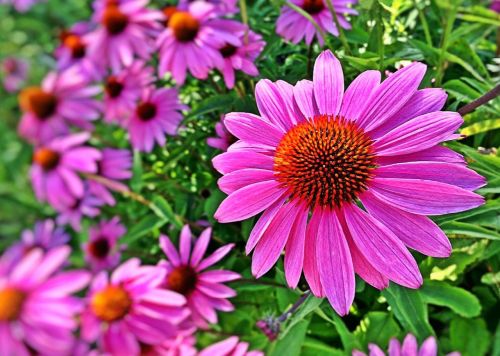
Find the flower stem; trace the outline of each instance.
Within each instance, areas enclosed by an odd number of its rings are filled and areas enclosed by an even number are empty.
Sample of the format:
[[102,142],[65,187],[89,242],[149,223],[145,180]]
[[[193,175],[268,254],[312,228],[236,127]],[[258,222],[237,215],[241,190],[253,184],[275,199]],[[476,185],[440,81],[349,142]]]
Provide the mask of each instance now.
[[285,2],[286,7],[287,6],[301,15],[307,19],[315,28],[324,42],[326,42],[326,37],[325,33],[319,25],[314,19],[311,15],[301,8],[294,4],[289,2]]
[[281,323],[285,321],[295,313],[299,308],[308,298],[311,294],[311,293],[308,289],[307,291],[303,293],[297,301],[286,311],[279,317],[278,316],[278,321]]
[[448,43],[449,37],[452,31],[458,7],[456,3],[452,4],[454,5],[450,5],[450,10],[446,13],[444,23],[444,29],[440,45],[440,50],[437,68],[436,81],[436,85],[437,87],[441,86],[441,83],[444,76],[445,68],[445,58],[447,53]]
[[339,38],[345,50],[347,55],[352,55],[352,52],[346,37],[343,29],[340,24],[337,14],[331,0],[326,0],[327,5],[329,10],[331,13],[338,32],[339,34]]
[[432,38],[430,32],[428,23],[423,10],[417,3],[417,0],[413,0],[414,4],[417,9],[418,13],[423,29],[427,44],[432,47]]
[[117,185],[116,183],[104,177],[93,174],[87,173],[83,175],[89,179],[95,181],[112,190],[120,193],[124,196],[136,201],[150,208],[153,203],[141,195],[130,190],[127,187],[120,184]]
[[377,2],[376,1],[377,11],[377,47],[379,55],[379,70],[382,74],[383,76],[384,66],[384,43],[383,39],[384,35],[383,18],[382,13],[382,6]]
[[462,107],[458,110],[458,113],[463,116],[473,111],[479,107],[496,98],[500,96],[500,84],[482,96],[468,104]]
[[248,10],[246,2],[246,0],[239,0],[240,13],[241,15],[242,21],[245,25],[246,27],[244,39],[245,44],[248,44],[248,32],[249,28],[248,23],[249,25],[248,14]]

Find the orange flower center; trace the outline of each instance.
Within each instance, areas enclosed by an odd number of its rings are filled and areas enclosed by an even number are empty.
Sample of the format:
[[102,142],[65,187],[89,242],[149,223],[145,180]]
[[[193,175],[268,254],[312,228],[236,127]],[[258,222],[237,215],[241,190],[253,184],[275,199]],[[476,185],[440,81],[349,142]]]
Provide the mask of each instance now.
[[302,7],[305,11],[312,15],[313,15],[317,14],[323,10],[325,6],[324,5],[323,0],[304,0]]
[[119,7],[112,4],[107,6],[103,13],[102,19],[102,23],[110,35],[117,35],[123,32],[127,26],[129,21],[127,15],[120,11]]
[[196,37],[200,28],[200,25],[197,19],[193,17],[190,13],[182,11],[178,11],[173,13],[169,20],[168,25],[172,30],[177,40],[181,42],[188,42],[193,41]]
[[171,18],[173,14],[177,12],[177,7],[175,6],[168,6],[164,8],[163,7],[162,11],[166,19],[165,22],[165,26],[168,27],[170,19]]
[[235,54],[238,48],[230,44],[227,44],[219,50],[221,54],[224,58],[228,58]]
[[138,117],[143,121],[148,121],[152,119],[156,116],[157,108],[155,104],[148,102],[141,102],[137,107],[136,112]]
[[127,291],[120,286],[109,285],[105,289],[93,295],[91,302],[91,308],[95,315],[102,320],[108,322],[112,322],[123,318],[128,314],[132,306],[132,300]]
[[55,169],[59,163],[60,158],[60,154],[57,152],[48,148],[43,147],[36,150],[33,157],[33,161],[42,167],[45,171],[49,171]]
[[192,267],[188,266],[178,266],[169,273],[167,277],[167,286],[169,289],[179,293],[183,295],[187,295],[191,293],[195,289],[197,281],[197,273]]
[[30,87],[23,90],[20,94],[19,99],[21,108],[26,111],[30,111],[35,114],[38,118],[42,120],[47,119],[55,113],[57,106],[57,97],[50,93],[45,92],[41,88],[37,87]]
[[111,247],[109,243],[108,239],[104,238],[105,237],[100,237],[89,244],[88,249],[90,254],[96,258],[101,259],[107,257],[110,251]]
[[345,202],[352,202],[366,187],[375,163],[371,139],[354,123],[343,118],[325,115],[321,115],[296,126],[286,133],[277,147],[274,159],[274,168],[277,179],[289,193],[293,199],[298,199],[306,203],[312,208],[316,206],[335,208],[339,207]]
[[108,95],[112,98],[114,98],[118,97],[121,93],[124,87],[122,83],[114,76],[111,76],[107,78],[105,86],[105,90]]
[[75,59],[80,59],[84,57],[86,53],[86,47],[84,43],[82,41],[80,36],[73,34],[69,34],[71,35],[66,36],[63,43],[67,47],[71,50],[72,57]]
[[23,304],[26,298],[26,294],[23,292],[11,287],[8,287],[0,290],[0,322],[6,322],[16,320],[20,315],[22,310]]

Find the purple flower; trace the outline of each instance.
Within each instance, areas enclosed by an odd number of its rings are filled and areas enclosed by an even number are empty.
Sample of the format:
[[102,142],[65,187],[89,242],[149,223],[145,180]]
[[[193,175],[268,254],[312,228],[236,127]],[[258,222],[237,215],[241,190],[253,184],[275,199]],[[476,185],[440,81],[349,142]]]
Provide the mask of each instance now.
[[[238,12],[238,8],[237,4],[238,0],[200,0],[214,5],[215,10],[218,14],[222,15],[233,14]],[[178,6],[179,8],[184,9],[194,0],[180,0]]]
[[55,208],[59,214],[57,218],[57,223],[61,225],[68,224],[76,231],[81,231],[81,221],[84,215],[85,216],[93,218],[100,214],[100,209],[105,203],[91,192],[89,187],[91,182],[85,181],[84,184],[84,192],[82,198],[75,199],[75,202],[70,206],[63,206]]
[[130,259],[117,268],[110,276],[104,271],[98,274],[92,282],[88,296],[88,304],[81,317],[82,322],[81,331],[82,338],[89,342],[97,341],[101,352],[122,355],[135,355],[140,354],[140,345],[158,345],[177,334],[177,325],[183,321],[188,315],[187,309],[183,308],[186,302],[185,298],[177,293],[163,289],[159,286],[165,278],[165,271],[157,267],[149,266],[140,266],[139,259]]
[[207,139],[207,144],[211,147],[218,149],[222,151],[226,151],[231,144],[235,142],[235,138],[226,128],[224,124],[224,117],[222,117],[220,121],[215,125],[215,129],[216,137],[211,137]]
[[53,249],[44,254],[41,249],[34,249],[17,262],[11,269],[0,269],[0,335],[2,355],[28,355],[33,352],[48,355],[56,355],[69,354],[75,342],[73,333],[77,327],[76,316],[82,308],[82,302],[70,295],[85,287],[89,283],[90,276],[88,272],[76,270],[64,272],[60,271],[61,267],[68,259],[71,251],[68,246],[62,246]]
[[17,12],[25,12],[31,9],[31,7],[37,3],[41,3],[41,0],[0,0],[0,4],[9,4],[13,5]]
[[147,66],[143,61],[137,60],[128,67],[124,69],[115,75],[111,75],[107,77],[105,82],[104,111],[105,111],[104,118],[106,122],[116,122],[124,126],[133,112],[137,103],[140,98],[142,91],[154,81],[153,73],[153,69]]
[[161,77],[169,71],[178,84],[183,84],[188,71],[197,79],[206,79],[211,68],[223,68],[223,58],[219,50],[227,44],[238,47],[242,45],[238,34],[246,29],[243,24],[232,20],[218,19],[214,6],[208,3],[197,1],[190,4],[185,11],[175,11],[168,19],[167,26],[157,39],[157,43],[160,53],[159,73]]
[[57,138],[42,146],[36,147],[33,157],[33,164],[30,173],[33,187],[37,197],[41,201],[48,201],[55,209],[63,209],[74,205],[77,199],[83,198],[85,189],[84,184],[78,173],[96,173],[98,168],[97,162],[103,157],[97,149],[82,145],[91,137],[88,133],[80,133],[64,137]]
[[248,33],[240,32],[240,36],[241,46],[236,46],[229,44],[224,45],[219,51],[224,59],[223,66],[219,68],[223,75],[226,86],[230,89],[234,87],[235,81],[235,70],[240,70],[250,76],[256,76],[260,73],[254,63],[253,63],[263,50],[265,43],[260,35],[257,34],[252,31],[248,31]]
[[29,66],[27,61],[20,59],[12,57],[8,57],[3,60],[1,66],[1,71],[3,75],[3,83],[4,87],[7,92],[12,93],[18,91],[24,84],[26,80]]
[[367,71],[358,76],[345,91],[341,64],[330,51],[325,51],[317,58],[314,68],[313,81],[301,80],[294,86],[282,81],[261,80],[256,87],[256,100],[261,116],[245,113],[230,113],[224,118],[227,129],[240,140],[226,152],[214,158],[214,167],[224,175],[218,182],[221,190],[229,195],[221,204],[214,217],[222,223],[238,221],[263,213],[254,227],[247,242],[247,254],[253,250],[252,273],[258,278],[270,270],[285,249],[284,268],[289,287],[296,288],[303,270],[314,296],[326,296],[334,309],[342,316],[348,313],[355,294],[355,273],[379,290],[388,286],[389,280],[409,288],[417,288],[423,283],[419,268],[408,247],[433,257],[448,257],[451,252],[451,245],[445,234],[425,215],[440,215],[468,210],[484,204],[484,198],[472,192],[485,184],[484,178],[466,167],[462,157],[439,144],[460,137],[455,133],[463,121],[459,113],[440,111],[446,100],[445,91],[437,88],[417,90],[426,70],[426,65],[417,62],[397,71],[381,83],[379,71]]
[[156,90],[150,89],[144,91],[140,101],[137,105],[135,111],[128,124],[128,127],[131,143],[135,149],[147,152],[151,152],[154,146],[155,142],[162,147],[166,141],[166,134],[171,135],[175,135],[182,118],[181,110],[186,110],[188,107],[180,103],[177,90],[164,88]]
[[89,54],[96,62],[103,66],[110,66],[114,73],[118,73],[122,67],[127,67],[132,65],[135,56],[145,60],[149,60],[154,44],[153,38],[157,35],[161,28],[160,22],[164,18],[161,12],[145,8],[148,2],[143,0],[124,0],[120,1],[98,1],[95,6],[98,10],[96,12],[97,19],[95,19],[99,24],[98,28],[84,37],[89,45]]
[[[310,45],[315,36],[322,47],[324,42],[321,36],[310,21],[294,10],[285,6],[281,10],[281,14],[277,21],[276,32],[284,38],[296,44],[305,38],[306,44]],[[323,31],[338,36],[338,30],[333,20],[333,17],[324,0],[290,0],[290,2],[298,6],[311,15]],[[357,0],[331,0],[336,12],[340,25],[346,29],[350,29],[351,26],[344,15],[355,15],[358,13],[351,6],[357,3]]]
[[180,332],[174,337],[165,341],[162,344],[153,346],[142,345],[141,350],[141,356],[156,356],[160,355],[165,356],[193,356],[197,355],[197,351],[195,347],[196,339],[193,334],[194,329],[188,333]]
[[19,134],[32,143],[38,144],[47,142],[57,136],[68,134],[70,124],[90,131],[93,127],[89,121],[97,119],[100,114],[100,105],[91,98],[102,91],[96,86],[89,86],[83,76],[76,69],[72,68],[60,73],[51,73],[46,76],[41,87],[30,87],[23,90],[19,96],[20,106],[24,113],[18,128]]
[[209,346],[201,351],[197,356],[211,356],[215,355],[220,356],[264,356],[264,353],[260,351],[248,351],[249,345],[247,342],[241,342],[237,336],[233,336],[224,340]]
[[[411,334],[407,334],[401,346],[400,342],[396,338],[392,338],[389,343],[388,356],[438,356],[438,348],[435,336],[428,337],[422,344],[420,348],[418,348],[418,344],[415,336]],[[385,356],[384,352],[378,345],[370,343],[368,346],[369,352],[369,356]],[[366,354],[358,350],[353,350],[352,356],[366,356]],[[448,356],[460,356],[460,352],[453,352],[446,355]]]
[[182,230],[180,238],[180,247],[178,252],[167,236],[160,236],[160,245],[169,260],[160,262],[159,266],[163,267],[166,272],[165,287],[184,295],[187,299],[187,305],[191,311],[191,315],[195,324],[201,327],[206,327],[206,321],[214,324],[218,321],[216,310],[231,311],[235,308],[227,299],[236,295],[235,291],[221,283],[239,279],[240,275],[231,271],[223,270],[203,271],[221,260],[234,246],[233,244],[222,246],[208,257],[203,258],[211,238],[211,228],[205,229],[191,250],[192,234],[187,224]]
[[108,221],[103,221],[97,226],[89,228],[89,237],[88,242],[83,245],[83,249],[85,252],[85,259],[93,271],[98,272],[102,270],[116,267],[120,261],[121,251],[126,245],[119,245],[118,240],[126,233],[126,229],[120,222],[119,218],[116,217]]

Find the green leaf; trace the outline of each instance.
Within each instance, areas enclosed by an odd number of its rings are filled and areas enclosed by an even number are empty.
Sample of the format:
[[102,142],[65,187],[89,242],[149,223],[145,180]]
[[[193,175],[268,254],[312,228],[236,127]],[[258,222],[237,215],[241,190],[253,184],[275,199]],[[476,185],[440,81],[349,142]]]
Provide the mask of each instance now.
[[332,347],[320,341],[313,338],[307,337],[303,344],[301,356],[344,356],[345,352],[341,350]]
[[423,286],[421,287],[420,292],[425,302],[431,304],[448,307],[456,313],[464,317],[470,318],[478,316],[481,311],[481,305],[477,297],[473,294],[464,289],[452,286],[444,282],[426,280]]
[[353,334],[349,330],[342,319],[336,313],[330,305],[329,305],[324,308],[319,308],[315,310],[316,314],[325,320],[334,325],[341,339],[344,348],[349,355],[353,349],[357,348],[358,349],[362,347],[359,342]]
[[479,133],[491,131],[500,128],[500,118],[496,118],[498,119],[493,119],[485,120],[478,122],[472,124],[460,130],[460,133],[464,135],[469,136],[475,135]]
[[290,356],[299,356],[301,352],[302,345],[305,339],[306,334],[310,320],[301,320],[283,337],[278,340],[275,347],[270,354],[272,356],[281,356],[285,355]]
[[384,312],[374,311],[367,314],[356,329],[354,333],[361,341],[365,348],[370,343],[374,343],[384,348],[388,343],[391,338],[397,336],[401,330],[396,322],[389,313]]
[[482,319],[465,319],[457,317],[450,322],[450,338],[452,349],[460,352],[464,355],[470,355],[479,356],[486,355],[490,344],[490,334],[487,329],[485,321]]
[[174,224],[178,229],[182,228],[183,224],[182,220],[175,214],[170,204],[160,195],[156,195],[153,199],[152,203],[150,206],[151,209],[159,218],[167,220]]
[[389,287],[382,292],[382,294],[386,299],[391,307],[394,314],[404,327],[404,329],[414,334],[419,339],[423,339],[435,333],[429,323],[427,309],[418,290],[413,290],[391,283]]
[[452,234],[464,236],[466,237],[481,238],[493,240],[500,240],[500,234],[495,231],[488,229],[469,223],[454,221],[450,221],[440,225],[447,235],[452,235]]
[[286,328],[282,333],[284,335],[290,331],[295,325],[317,309],[319,308],[323,301],[323,299],[317,298],[311,294],[294,315],[291,318]]
[[152,230],[160,228],[169,221],[165,219],[160,219],[156,216],[151,214],[146,216],[141,220],[137,223],[131,226],[127,233],[122,240],[124,243],[129,244],[134,241],[143,236],[151,232]]
[[229,94],[212,96],[202,101],[197,105],[193,109],[187,116],[189,118],[199,118],[197,117],[203,115],[217,111],[222,111],[226,112],[226,111],[231,105],[235,100],[235,96],[233,92]]

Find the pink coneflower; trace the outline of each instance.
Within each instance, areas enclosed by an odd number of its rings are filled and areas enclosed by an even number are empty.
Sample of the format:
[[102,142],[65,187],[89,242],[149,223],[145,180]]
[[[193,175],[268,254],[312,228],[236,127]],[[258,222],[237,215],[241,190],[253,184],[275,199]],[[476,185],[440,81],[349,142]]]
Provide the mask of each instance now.
[[93,271],[97,272],[106,269],[116,267],[120,261],[121,251],[126,245],[119,245],[118,240],[126,233],[126,229],[120,222],[119,218],[116,217],[108,221],[102,221],[99,225],[89,228],[89,237],[88,242],[84,244],[83,249],[85,252],[85,259]]
[[[237,4],[238,0],[198,0],[203,1],[211,4],[214,6],[215,10],[218,14],[223,15],[233,14],[238,12],[238,8]],[[178,4],[179,8],[186,8],[190,3],[194,2],[194,0],[180,0]]]
[[180,104],[177,90],[172,88],[170,89],[165,88],[156,90],[150,89],[144,91],[140,100],[128,124],[128,127],[131,143],[134,148],[142,151],[149,152],[153,149],[155,142],[162,147],[166,143],[166,134],[171,135],[175,135],[182,118],[181,110],[187,110],[187,106]]
[[57,138],[35,149],[33,157],[33,163],[30,174],[34,190],[39,201],[48,201],[55,209],[60,209],[74,205],[77,199],[83,198],[84,194],[84,183],[77,173],[96,173],[98,168],[97,163],[102,157],[101,153],[97,149],[82,145],[89,139],[90,134],[86,133],[81,133],[63,137]]
[[215,355],[220,356],[264,356],[264,353],[260,351],[248,351],[249,345],[247,342],[241,342],[237,336],[233,336],[224,340],[209,346],[201,351],[197,356],[211,356]]
[[240,40],[242,45],[238,47],[230,44],[225,45],[219,49],[224,59],[223,66],[219,68],[223,75],[226,86],[230,89],[234,87],[235,81],[235,70],[240,70],[250,76],[256,76],[260,73],[254,63],[254,62],[263,50],[265,43],[260,35],[257,34],[252,31],[248,31],[248,33],[240,32]]
[[[388,356],[438,356],[438,348],[435,336],[428,337],[422,344],[420,348],[414,335],[408,333],[401,346],[400,342],[396,338],[392,338],[389,343]],[[370,343],[368,346],[369,351],[368,356],[384,356],[385,354],[383,350],[378,345]],[[366,356],[365,353],[358,350],[353,350],[352,356]],[[453,352],[446,355],[448,356],[460,356],[460,352]]]
[[104,90],[105,94],[104,99],[104,119],[108,122],[116,122],[124,125],[133,112],[138,100],[139,100],[144,89],[154,81],[153,72],[153,68],[148,66],[142,61],[138,60],[117,74],[108,76],[105,81]]
[[120,1],[106,1],[104,7],[98,13],[98,17],[96,20],[99,24],[98,28],[84,37],[89,44],[89,54],[95,61],[103,66],[110,66],[116,74],[123,67],[129,66],[133,63],[135,55],[144,60],[149,60],[154,45],[153,38],[157,35],[161,28],[159,21],[163,20],[163,14],[158,11],[145,8],[149,1],[139,0],[124,0]]
[[[396,72],[380,84],[379,71],[366,71],[356,78],[345,92],[341,64],[330,51],[325,51],[316,59],[313,81],[302,80],[294,87],[285,82],[260,81],[256,88],[256,99],[261,116],[244,113],[226,114],[226,128],[248,146],[219,155],[213,162],[216,169],[224,175],[219,181],[219,187],[230,196],[222,202],[214,217],[224,223],[243,220],[263,212],[248,240],[246,253],[255,248],[251,270],[256,277],[263,276],[275,263],[285,248],[285,276],[290,287],[297,286],[302,270],[315,296],[326,296],[340,315],[348,313],[355,294],[355,272],[376,288],[385,288],[390,280],[410,288],[418,288],[423,280],[416,263],[406,246],[433,257],[447,257],[451,251],[451,246],[445,234],[426,215],[439,215],[468,210],[483,204],[484,199],[472,191],[484,185],[485,179],[466,167],[454,152],[438,145],[457,137],[454,133],[463,121],[458,113],[440,111],[447,96],[441,89],[418,89],[427,67],[420,63],[414,63]],[[361,201],[364,211],[356,204]]]
[[197,355],[197,351],[195,347],[196,339],[192,333],[186,334],[181,332],[173,338],[167,340],[159,345],[141,345],[141,356],[193,356]]
[[239,279],[240,275],[231,271],[223,270],[203,271],[218,262],[233,248],[233,244],[226,245],[221,247],[208,257],[203,258],[211,238],[211,228],[205,229],[191,250],[192,236],[189,226],[185,225],[180,236],[179,253],[166,235],[160,237],[160,245],[167,257],[167,261],[161,261],[159,265],[164,268],[167,273],[164,286],[183,295],[187,298],[187,305],[191,312],[192,318],[195,324],[202,327],[206,326],[206,321],[214,324],[218,321],[216,310],[231,311],[235,308],[227,299],[236,295],[235,291],[221,283]]
[[135,355],[140,354],[140,344],[157,345],[177,334],[177,325],[189,315],[184,307],[186,299],[180,294],[160,288],[165,276],[165,271],[161,268],[150,266],[140,266],[139,259],[131,259],[118,267],[109,278],[107,273],[103,271],[96,276],[91,285],[88,297],[88,305],[82,316],[81,334],[83,339],[90,342],[97,341],[101,352],[119,355]]
[[3,78],[3,86],[7,92],[12,93],[18,91],[24,84],[26,80],[29,66],[27,61],[20,59],[12,57],[8,57],[3,60],[1,64],[1,70]]
[[240,23],[232,20],[218,19],[214,6],[208,3],[197,1],[190,4],[186,10],[180,11],[173,10],[171,16],[167,18],[167,27],[156,40],[160,53],[159,73],[161,77],[169,71],[178,84],[183,84],[188,71],[195,77],[199,79],[206,79],[210,70],[215,67],[220,68],[223,64],[223,58],[218,49],[228,44],[238,47],[242,45],[238,33],[244,30],[244,26]]
[[2,355],[29,355],[33,353],[47,355],[59,355],[68,354],[75,342],[73,333],[77,327],[76,315],[81,309],[81,301],[71,296],[86,286],[90,278],[89,272],[75,270],[64,272],[60,271],[61,267],[67,260],[71,252],[68,246],[62,246],[53,249],[44,254],[41,249],[34,249],[21,259],[11,269],[0,269],[0,348]]
[[76,231],[81,231],[81,221],[84,216],[94,218],[100,214],[100,209],[105,203],[105,202],[93,194],[90,190],[90,182],[86,181],[84,183],[84,190],[83,197],[76,199],[72,205],[68,206],[55,207],[59,214],[57,218],[57,223],[61,225],[68,224]]
[[[281,9],[281,14],[277,21],[276,32],[284,38],[296,44],[305,38],[306,44],[311,44],[315,36],[320,44],[324,45],[324,40],[310,21],[294,10],[286,6]],[[309,14],[321,28],[325,32],[338,36],[339,33],[333,20],[333,17],[324,0],[290,0],[290,2],[301,8]],[[355,15],[358,13],[351,6],[357,3],[357,0],[331,0],[336,12],[341,27],[350,30],[351,26],[344,15]]]
[[235,141],[235,137],[227,130],[224,124],[224,117],[222,117],[220,121],[216,123],[215,128],[216,137],[211,137],[207,139],[207,144],[211,147],[218,149],[222,151],[227,151],[228,147]]
[[19,96],[20,106],[24,113],[18,128],[19,134],[32,143],[43,143],[57,136],[69,133],[69,124],[88,130],[94,128],[90,122],[98,118],[100,113],[100,105],[91,98],[100,92],[100,88],[96,86],[89,86],[82,74],[78,72],[76,68],[72,68],[60,73],[51,73],[46,76],[41,87],[30,87],[23,90]]

